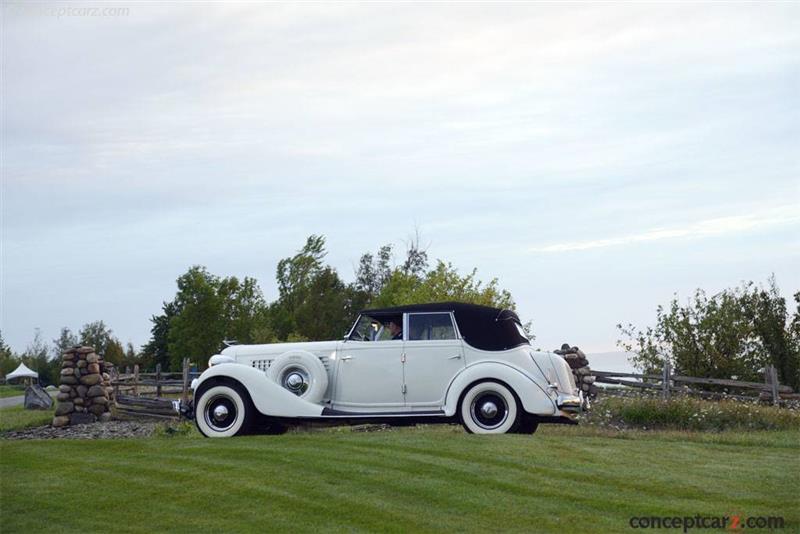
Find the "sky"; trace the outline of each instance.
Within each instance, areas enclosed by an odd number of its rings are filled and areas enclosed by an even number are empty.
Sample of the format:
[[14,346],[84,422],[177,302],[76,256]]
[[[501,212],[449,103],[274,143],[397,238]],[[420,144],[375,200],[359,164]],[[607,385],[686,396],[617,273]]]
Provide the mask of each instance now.
[[0,332],[12,349],[23,351],[38,327],[46,340],[102,318],[123,342],[146,343],[152,317],[175,293],[175,279],[196,263],[221,276],[256,277],[269,300],[276,299],[276,261],[294,253],[311,233],[327,236],[329,262],[348,281],[361,254],[393,242],[400,262],[406,241],[418,228],[430,254],[511,290],[521,317],[532,320],[537,346],[552,349],[567,341],[591,352],[617,351],[617,323],[652,324],[656,308],[677,294],[684,302],[698,286],[712,293],[747,280],[765,282],[772,272],[787,298],[800,288],[800,4],[794,3],[397,3],[122,2],[110,4],[2,4],[2,135]]

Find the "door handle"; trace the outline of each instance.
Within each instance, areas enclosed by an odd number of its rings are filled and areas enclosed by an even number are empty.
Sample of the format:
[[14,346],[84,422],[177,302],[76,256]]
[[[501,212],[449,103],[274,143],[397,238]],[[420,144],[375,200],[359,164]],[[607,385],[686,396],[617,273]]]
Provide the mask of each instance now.
[[452,356],[447,359],[450,360],[461,359],[461,355],[459,354]]
[[341,356],[341,360],[346,361],[351,360],[353,357],[349,355],[347,355],[342,357]]

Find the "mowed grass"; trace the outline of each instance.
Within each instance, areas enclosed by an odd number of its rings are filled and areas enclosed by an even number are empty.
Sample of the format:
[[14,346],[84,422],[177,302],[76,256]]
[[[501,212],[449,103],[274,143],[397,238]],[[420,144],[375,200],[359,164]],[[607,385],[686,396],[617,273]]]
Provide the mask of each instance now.
[[21,396],[25,394],[25,387],[17,385],[0,385],[0,398],[6,398],[10,397]]
[[467,435],[459,427],[437,426],[358,434],[348,429],[214,440],[188,435],[130,440],[0,442],[0,482],[3,532],[68,531],[162,532],[365,531],[443,531],[628,532],[630,516],[765,515],[785,516],[787,532],[800,529],[797,482],[800,477],[800,431],[785,431],[705,434],[681,432],[612,432],[599,429],[545,426],[534,436],[511,435],[487,437]]
[[19,430],[31,427],[46,425],[51,423],[54,415],[54,408],[49,410],[28,410],[21,406],[9,407],[0,409],[0,432],[5,432],[11,430]]

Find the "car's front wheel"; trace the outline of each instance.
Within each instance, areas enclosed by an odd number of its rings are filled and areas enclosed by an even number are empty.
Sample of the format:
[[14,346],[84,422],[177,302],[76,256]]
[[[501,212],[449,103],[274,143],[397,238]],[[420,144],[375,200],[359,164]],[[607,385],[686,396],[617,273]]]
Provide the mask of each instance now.
[[478,434],[501,434],[513,431],[516,427],[521,410],[514,394],[509,388],[499,382],[491,381],[485,381],[473,385],[463,395],[460,407],[460,418],[463,425],[468,432]]
[[241,386],[226,383],[213,385],[201,392],[197,399],[195,410],[195,421],[200,432],[207,437],[229,437],[246,433],[250,427],[255,411],[247,394]]

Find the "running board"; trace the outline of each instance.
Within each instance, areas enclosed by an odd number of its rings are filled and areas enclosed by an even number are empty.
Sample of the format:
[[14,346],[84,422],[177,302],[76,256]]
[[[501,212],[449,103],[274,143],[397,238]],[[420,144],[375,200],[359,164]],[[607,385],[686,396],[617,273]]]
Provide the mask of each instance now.
[[321,416],[333,418],[371,418],[394,417],[441,417],[445,415],[444,410],[408,412],[407,411],[399,412],[353,412],[337,410],[325,407],[322,411]]

